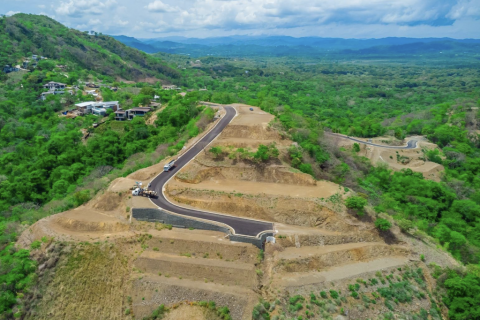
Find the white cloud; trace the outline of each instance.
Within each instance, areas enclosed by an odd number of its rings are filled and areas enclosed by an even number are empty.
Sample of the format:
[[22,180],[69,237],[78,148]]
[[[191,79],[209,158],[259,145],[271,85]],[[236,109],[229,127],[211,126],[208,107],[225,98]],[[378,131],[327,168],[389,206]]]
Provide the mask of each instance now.
[[11,1],[0,0],[5,11],[12,15],[18,11],[29,13],[44,13],[49,16],[55,15],[61,22],[69,26],[76,26],[84,30],[94,29],[104,33],[117,34],[127,34],[131,36],[144,37],[163,35],[181,35],[201,37],[219,36],[234,34],[286,34],[294,36],[310,35],[344,37],[414,36],[422,37],[427,36],[480,37],[477,26],[480,22],[480,0],[240,0],[142,0],[138,1],[124,0],[24,0]]
[[19,11],[9,11],[4,15],[9,16],[11,16],[16,14],[21,12]]
[[150,3],[146,6],[145,7],[148,11],[155,12],[173,12],[178,11],[178,8],[176,8],[165,3],[159,0],[153,1],[155,2]]
[[55,10],[56,13],[60,15],[65,15],[73,17],[80,17],[86,14],[101,15],[109,12],[107,11],[118,1],[114,0],[101,1],[95,0],[71,0],[68,2],[61,2],[59,6]]
[[458,19],[464,17],[471,17],[480,18],[480,1],[476,0],[460,0],[456,5],[452,7],[451,11],[446,15],[450,18],[454,19]]

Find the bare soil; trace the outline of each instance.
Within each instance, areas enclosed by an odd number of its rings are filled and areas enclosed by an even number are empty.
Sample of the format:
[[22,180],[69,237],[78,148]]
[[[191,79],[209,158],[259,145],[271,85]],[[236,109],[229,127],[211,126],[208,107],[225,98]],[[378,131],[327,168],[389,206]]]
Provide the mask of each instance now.
[[[358,155],[366,157],[374,164],[386,163],[391,168],[397,171],[404,169],[410,169],[415,172],[420,172],[427,179],[436,181],[440,181],[440,177],[445,168],[441,165],[430,161],[426,161],[419,159],[423,157],[422,148],[431,149],[438,149],[437,145],[429,142],[422,136],[416,136],[408,137],[403,141],[398,140],[393,137],[380,137],[369,139],[358,138],[359,140],[372,141],[372,143],[381,144],[392,146],[404,146],[407,140],[414,139],[418,140],[417,148],[413,149],[398,149],[382,148],[368,145],[360,144],[360,151]],[[337,137],[332,137],[332,140],[336,140],[336,144],[346,147],[351,147],[354,141]]]
[[184,303],[178,307],[168,312],[166,316],[162,319],[167,320],[182,320],[186,319],[197,320],[221,320],[214,311],[210,310],[207,308],[188,304]]

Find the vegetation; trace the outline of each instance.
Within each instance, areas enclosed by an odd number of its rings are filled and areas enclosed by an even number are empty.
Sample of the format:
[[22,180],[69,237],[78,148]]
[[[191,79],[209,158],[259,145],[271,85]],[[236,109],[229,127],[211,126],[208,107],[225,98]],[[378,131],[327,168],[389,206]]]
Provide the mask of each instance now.
[[390,229],[392,225],[391,224],[388,220],[381,218],[377,218],[375,221],[375,227],[381,231],[386,231]]

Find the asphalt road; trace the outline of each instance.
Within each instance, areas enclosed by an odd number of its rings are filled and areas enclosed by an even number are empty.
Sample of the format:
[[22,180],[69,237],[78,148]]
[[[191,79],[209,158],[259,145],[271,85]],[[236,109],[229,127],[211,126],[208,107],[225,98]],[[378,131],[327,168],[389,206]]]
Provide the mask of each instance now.
[[330,135],[331,135],[347,139],[364,144],[383,148],[400,149],[415,149],[417,146],[417,140],[410,140],[408,141],[406,146],[390,146],[380,145],[353,138],[343,135],[327,132],[324,133]]
[[184,208],[180,207],[169,202],[164,196],[162,190],[165,184],[180,170],[212,141],[218,136],[234,117],[236,113],[234,108],[229,106],[224,106],[226,113],[216,126],[195,145],[179,158],[175,161],[175,167],[168,172],[163,172],[151,181],[151,188],[157,192],[158,198],[151,198],[152,202],[161,208],[182,215],[220,222],[228,225],[234,229],[236,234],[240,235],[257,236],[261,231],[273,230],[273,225],[272,223],[253,220],[218,214],[203,211]]

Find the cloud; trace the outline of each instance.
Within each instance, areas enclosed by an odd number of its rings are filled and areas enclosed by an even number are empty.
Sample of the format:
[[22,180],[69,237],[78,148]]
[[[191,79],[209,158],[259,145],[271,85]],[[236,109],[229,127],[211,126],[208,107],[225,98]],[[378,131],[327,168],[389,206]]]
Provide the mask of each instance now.
[[64,15],[72,17],[81,17],[87,14],[100,15],[108,12],[108,10],[118,1],[114,0],[101,1],[95,0],[79,0],[75,1],[71,0],[68,2],[61,2],[59,6],[55,10],[56,13],[60,15]]
[[480,2],[477,0],[460,0],[455,6],[454,5],[450,11],[446,16],[452,19],[458,19],[464,17],[473,17],[477,19],[480,18]]
[[9,11],[4,15],[9,16],[11,16],[16,14],[21,12],[19,11]]
[[18,12],[35,13],[43,12],[50,16],[54,15],[63,23],[69,26],[77,26],[83,29],[92,29],[111,34],[125,34],[145,38],[160,33],[164,35],[186,35],[200,37],[218,36],[234,34],[286,34],[294,36],[313,35],[344,37],[414,36],[446,36],[479,38],[480,10],[480,0],[241,0],[74,0],[19,0],[15,1],[4,1],[3,9],[11,14]]
[[144,7],[149,11],[154,12],[173,12],[178,11],[178,9],[166,4],[159,0],[157,0],[151,3]]

